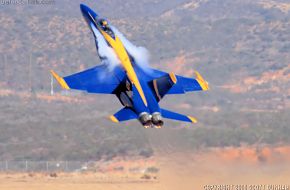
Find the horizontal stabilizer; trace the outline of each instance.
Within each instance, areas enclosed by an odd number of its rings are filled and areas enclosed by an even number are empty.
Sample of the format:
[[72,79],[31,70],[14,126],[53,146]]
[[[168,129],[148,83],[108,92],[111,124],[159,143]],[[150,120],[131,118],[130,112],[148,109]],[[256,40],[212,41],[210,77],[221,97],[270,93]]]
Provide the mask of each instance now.
[[182,121],[186,122],[197,123],[197,120],[194,118],[190,116],[186,116],[181,114],[170,111],[169,110],[161,109],[161,113],[162,117],[169,119]]
[[110,117],[111,121],[112,121],[116,123],[129,120],[133,119],[137,119],[138,117],[135,112],[134,112],[129,108],[125,107],[123,108],[119,111],[113,115],[111,116]]

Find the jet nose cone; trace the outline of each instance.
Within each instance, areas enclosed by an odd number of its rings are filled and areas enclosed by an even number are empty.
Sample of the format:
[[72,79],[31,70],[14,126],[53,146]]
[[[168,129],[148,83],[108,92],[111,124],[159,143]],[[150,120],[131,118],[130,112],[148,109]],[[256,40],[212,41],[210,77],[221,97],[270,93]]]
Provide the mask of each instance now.
[[82,4],[80,4],[80,8],[81,12],[85,14],[86,13],[88,13],[88,9],[89,9],[86,5]]
[[80,4],[80,8],[81,12],[85,15],[89,15],[94,18],[96,18],[98,15],[92,10],[87,6],[84,4]]

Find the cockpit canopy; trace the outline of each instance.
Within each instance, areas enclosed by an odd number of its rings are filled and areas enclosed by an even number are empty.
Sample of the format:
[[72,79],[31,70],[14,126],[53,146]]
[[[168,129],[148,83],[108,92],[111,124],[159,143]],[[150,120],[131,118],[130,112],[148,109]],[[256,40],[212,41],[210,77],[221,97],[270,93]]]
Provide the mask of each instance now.
[[103,27],[107,27],[108,26],[108,22],[104,19],[99,19],[99,25]]
[[98,22],[97,22],[100,28],[114,39],[115,39],[115,35],[113,31],[111,29],[109,25],[108,21],[102,18],[103,19],[99,19]]

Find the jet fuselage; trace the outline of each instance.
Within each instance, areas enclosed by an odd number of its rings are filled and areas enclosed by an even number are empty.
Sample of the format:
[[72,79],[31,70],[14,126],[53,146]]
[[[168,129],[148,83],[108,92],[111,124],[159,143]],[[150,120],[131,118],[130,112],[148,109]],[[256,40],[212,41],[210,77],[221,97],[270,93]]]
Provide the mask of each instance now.
[[164,109],[159,107],[159,103],[166,94],[182,94],[193,91],[205,91],[209,89],[208,84],[199,73],[195,70],[195,78],[190,78],[174,74],[173,71],[169,73],[148,67],[144,67],[137,47],[132,44],[115,28],[104,19],[99,16],[86,5],[81,4],[80,8],[84,18],[95,37],[97,51],[102,63],[98,65],[80,72],[63,77],[61,77],[51,69],[51,73],[58,82],[62,88],[67,90],[71,89],[83,91],[90,93],[103,94],[112,94],[116,95],[124,107],[109,117],[114,122],[121,122],[134,119],[138,119],[145,128],[152,127],[160,128],[163,124],[163,118],[193,123],[198,122],[195,118]]
[[[153,124],[161,127],[163,123],[160,112],[160,108],[158,103],[156,99],[149,86],[145,76],[148,75],[142,68],[136,64],[133,56],[129,54],[120,38],[116,35],[108,23],[105,29],[99,22],[105,20],[99,16],[92,10],[88,7],[82,4],[80,7],[84,18],[94,34],[96,41],[99,40],[96,36],[100,36],[95,33],[99,32],[105,40],[108,46],[113,49],[113,50],[120,62],[122,69],[125,71],[126,75],[124,82],[123,88],[119,88],[116,94],[121,102],[125,106],[130,106],[136,113],[139,117],[140,122],[145,125],[149,127]],[[137,77],[139,76],[143,76],[142,78]],[[99,55],[101,59],[103,57]],[[110,118],[113,120],[115,118]]]

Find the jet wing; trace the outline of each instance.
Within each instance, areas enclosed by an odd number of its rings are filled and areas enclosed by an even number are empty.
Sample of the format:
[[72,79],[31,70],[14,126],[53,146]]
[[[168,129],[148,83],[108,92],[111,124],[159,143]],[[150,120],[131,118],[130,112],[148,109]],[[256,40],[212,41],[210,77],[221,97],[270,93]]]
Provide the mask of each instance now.
[[181,76],[176,75],[177,80],[176,84],[172,86],[172,87],[168,92],[167,94],[179,94],[188,92],[193,91],[204,91],[209,90],[208,84],[196,70],[195,73],[196,77],[194,78],[189,78]]
[[57,81],[58,81],[62,88],[67,89],[72,89],[86,91],[90,93],[97,93],[112,94],[114,91],[118,86],[125,76],[125,74],[120,68],[116,67],[111,71],[108,69],[107,65],[103,64],[81,72],[64,77],[63,78],[58,75],[53,71],[51,71],[51,73]]
[[177,75],[172,74],[174,73],[168,73],[170,74],[158,70],[152,69],[150,72],[150,78],[152,79],[149,84],[152,83],[152,86],[151,84],[153,90],[156,94],[159,100],[164,96],[167,94],[181,94],[192,91],[204,91],[209,89],[207,81],[204,80],[200,74],[196,71],[195,72],[196,77],[194,78],[189,78]]

